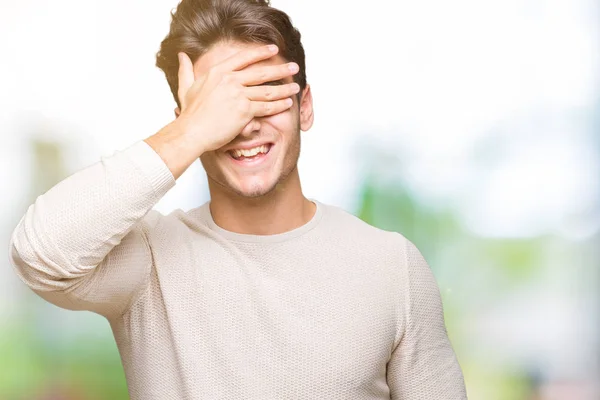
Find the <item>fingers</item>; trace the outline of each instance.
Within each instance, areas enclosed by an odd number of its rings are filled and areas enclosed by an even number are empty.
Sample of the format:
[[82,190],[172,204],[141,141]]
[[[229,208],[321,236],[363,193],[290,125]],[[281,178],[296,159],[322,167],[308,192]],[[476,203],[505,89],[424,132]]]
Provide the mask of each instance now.
[[249,65],[262,60],[267,59],[273,56],[279,51],[276,45],[273,50],[269,46],[271,45],[267,45],[243,50],[233,55],[222,62],[217,67],[222,73],[226,73],[243,69]]
[[185,98],[188,91],[193,84],[195,79],[193,69],[193,64],[188,55],[184,52],[179,52],[178,55],[179,60],[178,79],[178,97],[181,105],[182,111],[185,106]]
[[293,82],[287,84],[271,86],[269,85],[245,87],[244,90],[248,98],[253,101],[270,101],[282,99],[289,97],[299,92],[300,87],[297,83]]
[[280,100],[261,102],[263,101],[251,101],[251,113],[256,117],[260,117],[264,116],[277,114],[284,111],[288,109],[293,105],[293,100],[290,98]]
[[298,64],[292,62],[282,64],[266,66],[235,72],[236,80],[242,84],[247,86],[258,85],[275,80],[283,79],[289,76],[292,76],[298,72]]

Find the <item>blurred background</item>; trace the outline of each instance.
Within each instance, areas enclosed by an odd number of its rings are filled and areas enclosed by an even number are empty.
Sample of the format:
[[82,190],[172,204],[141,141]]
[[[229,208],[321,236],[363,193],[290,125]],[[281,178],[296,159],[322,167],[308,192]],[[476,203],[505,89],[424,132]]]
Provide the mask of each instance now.
[[[447,329],[463,371],[470,400],[600,400],[600,166],[599,3],[591,0],[443,0],[344,2],[273,0],[272,5],[287,12],[302,35],[315,109],[315,125],[303,134],[299,167],[304,194],[341,207],[379,228],[401,232],[423,252],[437,279],[443,299]],[[7,248],[12,230],[35,198],[74,172],[155,133],[174,118],[175,105],[163,74],[154,65],[156,52],[169,27],[171,11],[179,1],[3,0],[0,4],[0,192],[0,237]],[[6,253],[0,260],[0,399],[128,399],[123,370],[108,323],[97,314],[62,310],[36,297],[14,274]],[[198,160],[156,206],[160,212],[197,207],[209,199],[206,177]]]

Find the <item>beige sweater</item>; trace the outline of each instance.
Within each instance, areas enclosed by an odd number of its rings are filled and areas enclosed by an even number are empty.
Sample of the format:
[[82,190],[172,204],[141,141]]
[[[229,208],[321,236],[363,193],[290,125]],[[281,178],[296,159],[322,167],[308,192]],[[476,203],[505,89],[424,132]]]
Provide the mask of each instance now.
[[165,216],[152,208],[177,181],[158,154],[142,140],[64,179],[32,203],[11,236],[9,257],[20,279],[44,299],[66,309],[93,311],[109,319],[121,356],[131,398],[135,400],[203,399],[283,399],[334,400],[399,399],[406,400],[467,399],[463,375],[446,332],[440,293],[433,273],[417,248],[400,233],[377,229],[342,209],[311,199],[318,207],[311,221],[293,231],[267,236],[241,234],[227,231],[216,225],[210,214],[209,202],[186,212],[179,209]]

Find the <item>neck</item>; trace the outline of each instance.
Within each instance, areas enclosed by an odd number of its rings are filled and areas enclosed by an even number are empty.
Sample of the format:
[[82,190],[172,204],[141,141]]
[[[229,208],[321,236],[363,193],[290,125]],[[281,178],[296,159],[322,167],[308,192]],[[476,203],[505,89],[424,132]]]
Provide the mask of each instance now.
[[309,222],[316,212],[316,206],[302,194],[297,168],[283,181],[278,183],[272,191],[262,196],[251,198],[241,196],[230,191],[225,191],[220,186],[209,179],[209,188],[211,197],[210,210],[214,222],[223,229],[236,233],[256,235],[271,235],[283,233],[297,228]]

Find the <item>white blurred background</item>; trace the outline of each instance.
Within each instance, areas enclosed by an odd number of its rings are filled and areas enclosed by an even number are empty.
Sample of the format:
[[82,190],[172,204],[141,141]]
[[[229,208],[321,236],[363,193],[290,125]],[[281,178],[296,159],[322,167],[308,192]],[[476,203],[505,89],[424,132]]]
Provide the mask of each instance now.
[[[600,276],[598,272],[600,225],[600,160],[599,3],[591,0],[445,0],[346,2],[272,0],[273,6],[287,12],[303,36],[308,78],[314,97],[315,125],[303,134],[299,167],[304,194],[344,208],[382,229],[401,231],[423,251],[436,275],[444,301],[448,332],[464,372],[470,399],[600,399]],[[72,173],[155,133],[174,118],[175,105],[163,74],[155,65],[155,55],[169,27],[170,13],[178,1],[1,0],[0,5],[0,191],[0,236],[6,245],[17,222],[36,197]],[[5,256],[0,272],[0,399],[50,398],[81,399],[127,398],[123,374],[108,324],[97,315],[62,310],[40,300],[18,280]],[[209,198],[205,174],[198,160],[156,206],[160,212],[197,207]]]

